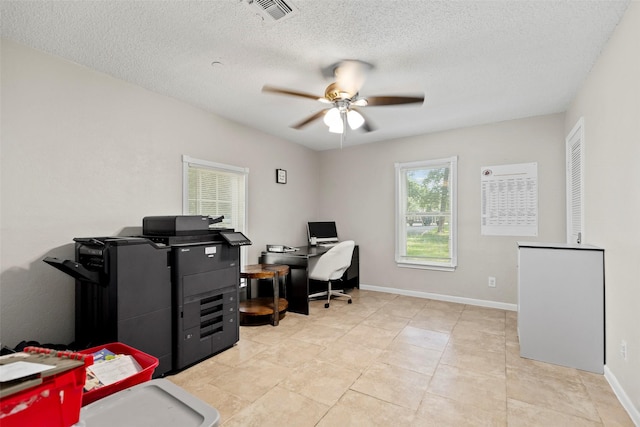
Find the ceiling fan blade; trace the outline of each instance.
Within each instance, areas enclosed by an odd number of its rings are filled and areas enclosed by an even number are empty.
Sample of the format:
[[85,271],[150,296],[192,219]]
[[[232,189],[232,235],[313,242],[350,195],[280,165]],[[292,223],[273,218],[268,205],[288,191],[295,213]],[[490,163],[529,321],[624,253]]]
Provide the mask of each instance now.
[[329,109],[325,109],[318,112],[310,116],[294,125],[290,126],[295,129],[300,129],[305,126],[314,121],[322,117],[326,114]]
[[424,101],[424,96],[415,97],[407,96],[375,96],[371,97],[366,97],[368,107],[369,106],[397,105],[405,104],[418,103],[422,104]]
[[311,99],[318,101],[324,100],[324,97],[306,93],[287,89],[278,88],[268,85],[264,85],[261,92],[265,92],[277,94],[294,96],[306,98]]
[[351,106],[362,107],[364,107],[368,105],[368,101],[364,98],[354,98],[356,99],[352,99],[352,100],[350,103]]

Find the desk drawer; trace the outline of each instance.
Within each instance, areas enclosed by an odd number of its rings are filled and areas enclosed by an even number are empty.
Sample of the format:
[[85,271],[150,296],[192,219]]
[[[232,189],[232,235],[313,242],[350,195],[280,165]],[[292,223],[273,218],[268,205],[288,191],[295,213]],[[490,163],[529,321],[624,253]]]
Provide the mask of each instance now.
[[308,259],[305,257],[300,257],[292,256],[288,254],[272,253],[263,253],[259,260],[260,263],[265,264],[278,264],[287,265],[291,268],[307,268],[308,263]]

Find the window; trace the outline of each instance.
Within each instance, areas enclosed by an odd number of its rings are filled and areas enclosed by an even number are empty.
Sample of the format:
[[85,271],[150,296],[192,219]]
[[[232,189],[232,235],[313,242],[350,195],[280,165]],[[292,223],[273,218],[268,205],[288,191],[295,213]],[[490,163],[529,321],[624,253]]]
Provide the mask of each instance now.
[[396,164],[396,261],[400,267],[424,268],[454,271],[457,264],[456,235],[456,201],[457,157],[443,159]]
[[584,239],[583,225],[584,223],[584,214],[583,210],[584,200],[583,178],[584,160],[584,119],[580,118],[566,139],[566,180],[567,186],[566,190],[567,212],[567,243],[581,243]]
[[217,216],[224,215],[224,221],[218,225],[225,228],[232,228],[237,231],[246,232],[247,185],[249,171],[245,168],[220,164],[192,158],[188,156],[183,156],[183,214],[188,215],[206,215]]

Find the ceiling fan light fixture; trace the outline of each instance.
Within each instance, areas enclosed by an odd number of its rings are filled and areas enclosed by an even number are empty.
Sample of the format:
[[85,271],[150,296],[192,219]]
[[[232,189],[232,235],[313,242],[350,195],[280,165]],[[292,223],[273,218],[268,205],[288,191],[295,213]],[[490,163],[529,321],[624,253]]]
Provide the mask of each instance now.
[[330,126],[329,128],[329,132],[331,133],[342,134],[344,131],[344,127],[342,123],[339,124]]
[[342,127],[342,119],[340,115],[340,112],[338,108],[334,107],[329,110],[325,115],[323,120],[326,125],[330,128],[335,128],[339,126]]
[[350,128],[354,130],[359,128],[364,124],[365,120],[363,116],[358,112],[354,110],[349,110],[347,114],[347,120],[350,127]]

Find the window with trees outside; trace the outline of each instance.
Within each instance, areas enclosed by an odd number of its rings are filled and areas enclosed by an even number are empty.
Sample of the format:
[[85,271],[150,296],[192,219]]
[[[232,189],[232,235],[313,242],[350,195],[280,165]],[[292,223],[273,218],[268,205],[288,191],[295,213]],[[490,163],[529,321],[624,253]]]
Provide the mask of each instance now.
[[447,270],[454,270],[457,264],[456,233],[456,201],[457,157],[405,163],[396,163],[396,261],[400,267],[408,267]]
[[184,215],[224,216],[223,221],[216,225],[222,228],[232,228],[237,231],[246,232],[247,183],[249,170],[245,168],[206,161],[192,158],[188,156],[183,156],[183,211]]

